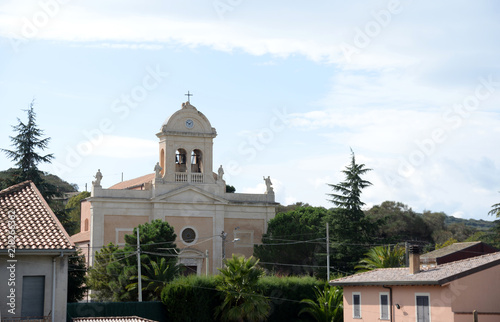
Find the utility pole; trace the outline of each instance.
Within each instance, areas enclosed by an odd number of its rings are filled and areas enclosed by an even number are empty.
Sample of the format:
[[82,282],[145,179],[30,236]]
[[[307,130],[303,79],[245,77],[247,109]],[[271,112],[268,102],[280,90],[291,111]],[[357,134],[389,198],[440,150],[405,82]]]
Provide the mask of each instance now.
[[138,302],[142,302],[142,285],[141,266],[140,251],[139,232],[139,228],[138,226],[136,230],[137,232],[137,255],[138,275]]
[[222,267],[224,266],[225,252],[225,242],[227,235],[228,234],[223,231],[222,232],[220,236],[222,240]]
[[330,280],[330,260],[329,243],[329,224],[330,223],[326,222],[326,239],[327,257],[327,282],[331,281]]

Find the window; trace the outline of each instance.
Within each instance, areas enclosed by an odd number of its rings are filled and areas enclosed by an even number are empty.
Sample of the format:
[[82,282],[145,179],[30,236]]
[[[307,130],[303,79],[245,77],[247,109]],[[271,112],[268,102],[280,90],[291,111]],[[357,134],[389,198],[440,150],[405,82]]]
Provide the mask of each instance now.
[[353,300],[353,318],[357,318],[360,319],[361,317],[361,297],[360,293],[354,293],[352,294]]
[[192,227],[184,227],[181,232],[181,238],[183,243],[187,245],[192,244],[196,242],[197,236],[196,230]]
[[26,317],[39,317],[44,315],[44,303],[45,281],[45,276],[23,276],[22,297],[21,312],[21,316]]
[[429,294],[418,294],[417,292],[416,297],[416,308],[417,322],[430,322],[430,319]]
[[385,293],[380,293],[380,319],[383,320],[389,320],[390,318],[390,312],[389,297],[389,293],[387,293],[383,292]]

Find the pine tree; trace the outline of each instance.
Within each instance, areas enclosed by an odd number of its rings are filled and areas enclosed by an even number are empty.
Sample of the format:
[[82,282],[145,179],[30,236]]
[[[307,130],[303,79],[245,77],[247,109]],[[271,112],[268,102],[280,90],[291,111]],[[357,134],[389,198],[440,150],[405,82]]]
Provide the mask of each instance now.
[[337,193],[329,194],[332,198],[330,201],[334,203],[338,208],[333,210],[330,220],[330,234],[332,242],[331,246],[333,261],[333,266],[345,272],[352,272],[354,267],[366,251],[375,230],[375,223],[372,223],[365,215],[361,208],[364,204],[360,198],[362,189],[363,189],[373,184],[365,180],[360,177],[372,169],[366,168],[364,164],[357,164],[354,153],[351,149],[352,156],[351,163],[342,171],[345,175],[345,181],[335,184],[328,184]]
[[360,200],[361,190],[373,184],[360,177],[372,169],[365,168],[365,164],[356,164],[354,152],[351,150],[352,157],[350,165],[346,167],[346,169],[342,171],[345,175],[345,181],[338,184],[328,184],[337,193],[327,194],[333,198],[330,201],[338,207],[343,209],[360,211],[364,203]]
[[10,185],[19,183],[30,179],[37,187],[40,191],[43,197],[48,201],[53,197],[59,195],[55,186],[44,181],[41,176],[41,172],[37,169],[40,163],[50,163],[54,157],[53,154],[40,155],[37,151],[47,149],[51,137],[42,138],[44,131],[39,129],[36,123],[36,115],[34,111],[34,99],[30,104],[29,109],[26,110],[28,118],[26,124],[18,118],[18,125],[12,126],[17,135],[15,136],[10,136],[14,150],[0,149],[14,162],[18,169],[14,169],[12,178],[8,182]]

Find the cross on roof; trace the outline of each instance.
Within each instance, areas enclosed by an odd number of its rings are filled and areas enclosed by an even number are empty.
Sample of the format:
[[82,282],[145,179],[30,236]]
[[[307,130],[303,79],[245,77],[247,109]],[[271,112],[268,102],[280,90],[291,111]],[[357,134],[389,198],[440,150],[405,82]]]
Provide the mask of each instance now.
[[189,90],[187,94],[184,95],[188,96],[188,104],[190,101],[190,96],[193,96],[195,94],[190,94]]

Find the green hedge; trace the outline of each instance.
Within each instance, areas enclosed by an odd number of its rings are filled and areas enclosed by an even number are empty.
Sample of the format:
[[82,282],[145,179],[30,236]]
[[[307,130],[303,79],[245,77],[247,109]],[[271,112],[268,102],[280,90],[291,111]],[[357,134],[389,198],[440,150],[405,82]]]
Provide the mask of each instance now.
[[[215,321],[214,316],[215,308],[221,304],[222,298],[221,293],[216,290],[217,281],[215,276],[207,277],[188,276],[190,277],[181,277],[171,282],[163,289],[162,296],[162,300],[166,307],[170,321]],[[271,311],[268,321],[314,321],[306,315],[298,316],[299,311],[305,306],[299,302],[305,298],[315,299],[314,286],[322,287],[325,283],[312,277],[280,277],[271,276],[263,277],[259,282],[259,287],[263,294],[270,299]]]
[[163,290],[161,295],[162,301],[166,307],[168,317],[170,321],[198,321],[202,322],[207,321],[213,321],[214,309],[221,301],[219,296],[219,292],[215,289],[216,285],[216,280],[215,276],[205,277],[191,276],[178,278],[169,283]]

